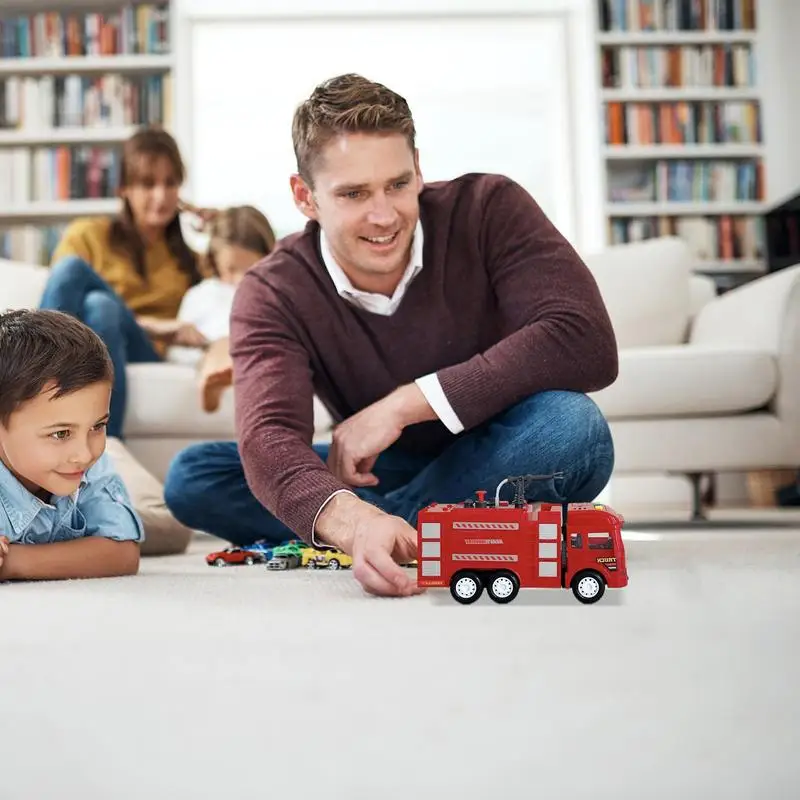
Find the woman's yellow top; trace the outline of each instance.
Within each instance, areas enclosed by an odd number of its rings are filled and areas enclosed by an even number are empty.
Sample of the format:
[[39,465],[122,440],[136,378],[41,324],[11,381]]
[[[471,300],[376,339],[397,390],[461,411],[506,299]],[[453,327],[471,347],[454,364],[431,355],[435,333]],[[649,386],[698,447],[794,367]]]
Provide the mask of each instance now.
[[180,269],[179,263],[169,250],[165,240],[161,239],[147,248],[145,259],[146,280],[141,279],[131,259],[111,248],[107,238],[112,219],[101,217],[75,219],[67,228],[53,254],[51,263],[55,264],[64,257],[73,255],[82,258],[108,283],[136,316],[151,316],[164,319],[175,319],[184,295],[191,285],[190,275]]

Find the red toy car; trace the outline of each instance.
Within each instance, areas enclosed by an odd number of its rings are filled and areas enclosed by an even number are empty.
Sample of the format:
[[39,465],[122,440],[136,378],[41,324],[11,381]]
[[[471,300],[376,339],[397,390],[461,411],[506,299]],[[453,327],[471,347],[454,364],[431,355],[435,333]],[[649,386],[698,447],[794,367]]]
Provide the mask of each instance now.
[[231,547],[223,550],[210,553],[206,557],[206,561],[208,565],[219,567],[229,565],[252,565],[256,563],[264,563],[266,560],[265,555],[257,551],[250,550],[237,547]]
[[[476,491],[476,498],[453,504],[432,503],[418,513],[418,584],[422,587],[449,587],[454,599],[463,604],[475,603],[485,588],[490,598],[498,603],[510,603],[522,588],[570,588],[581,603],[590,604],[599,601],[607,588],[624,588],[629,582],[622,534],[623,517],[606,505],[587,503],[528,503],[524,496],[526,482],[543,476],[508,477],[498,486],[494,502],[485,500],[486,491]],[[513,502],[499,501],[500,489],[507,482],[517,485],[517,494]]]

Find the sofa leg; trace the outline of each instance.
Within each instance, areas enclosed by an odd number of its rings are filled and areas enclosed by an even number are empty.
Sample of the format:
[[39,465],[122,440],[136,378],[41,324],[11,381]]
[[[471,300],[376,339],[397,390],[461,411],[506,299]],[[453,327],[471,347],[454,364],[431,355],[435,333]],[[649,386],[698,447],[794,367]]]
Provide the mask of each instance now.
[[695,522],[700,521],[705,521],[708,519],[703,506],[703,492],[701,487],[701,483],[704,473],[688,473],[687,476],[692,484],[693,496],[693,500],[691,521]]

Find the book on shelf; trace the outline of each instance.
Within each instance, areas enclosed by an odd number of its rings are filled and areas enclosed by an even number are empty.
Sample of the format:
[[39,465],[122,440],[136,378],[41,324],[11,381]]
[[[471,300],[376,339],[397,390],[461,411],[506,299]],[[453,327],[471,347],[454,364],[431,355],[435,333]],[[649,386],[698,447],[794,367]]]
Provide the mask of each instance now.
[[603,89],[696,88],[750,88],[756,85],[755,59],[750,44],[725,43],[700,45],[627,45],[605,48],[601,55],[601,70]]
[[31,264],[47,265],[51,263],[52,255],[65,229],[65,223],[56,225],[13,225],[0,228],[0,258]]
[[604,122],[605,143],[611,146],[630,145],[677,144],[760,144],[762,139],[761,122],[758,102],[714,101],[698,102],[686,101],[645,103],[641,102],[612,102],[605,103]]
[[[165,3],[121,4],[117,7],[107,11],[41,11],[29,13],[11,12],[4,14],[0,10],[0,58],[57,58],[77,56],[136,55],[163,55],[170,52],[169,4]],[[76,0],[75,6],[80,8],[80,1]]]
[[613,203],[672,202],[694,202],[727,203],[742,201],[761,201],[763,197],[763,183],[760,162],[752,159],[730,160],[686,160],[674,159],[643,162],[621,162],[608,172],[608,200]]
[[714,30],[721,31],[754,30],[756,26],[756,0],[598,0],[599,22],[601,30],[605,32],[618,32],[695,31]]
[[0,207],[10,208],[34,202],[106,198],[115,197],[121,163],[121,149],[117,146],[62,145],[50,147],[31,147],[8,148],[0,150],[0,173],[9,176],[9,180],[0,182]]
[[677,236],[686,241],[697,263],[697,269],[703,269],[704,262],[709,263],[729,262],[732,267],[738,260],[753,265],[759,264],[767,256],[764,229],[761,218],[756,216],[726,214],[715,216],[661,216],[628,218],[622,217],[609,220],[609,240],[611,244],[621,244],[664,236]]
[[113,73],[98,76],[56,75],[0,78],[0,129],[7,129],[34,132],[67,127],[72,128],[123,127],[144,124],[171,125],[171,75],[139,75],[125,76]]

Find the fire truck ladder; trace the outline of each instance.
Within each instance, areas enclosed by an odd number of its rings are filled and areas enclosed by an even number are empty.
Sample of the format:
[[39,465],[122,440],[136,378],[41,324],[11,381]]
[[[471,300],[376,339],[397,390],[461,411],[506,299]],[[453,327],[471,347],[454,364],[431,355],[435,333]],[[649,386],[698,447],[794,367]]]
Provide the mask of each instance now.
[[527,501],[525,496],[525,492],[528,485],[534,481],[563,477],[563,473],[558,472],[545,475],[535,475],[531,474],[518,476],[509,476],[499,483],[496,490],[495,499],[495,507],[499,507],[500,501],[500,492],[503,486],[508,483],[514,486],[516,491],[513,503],[515,507],[524,507]]

